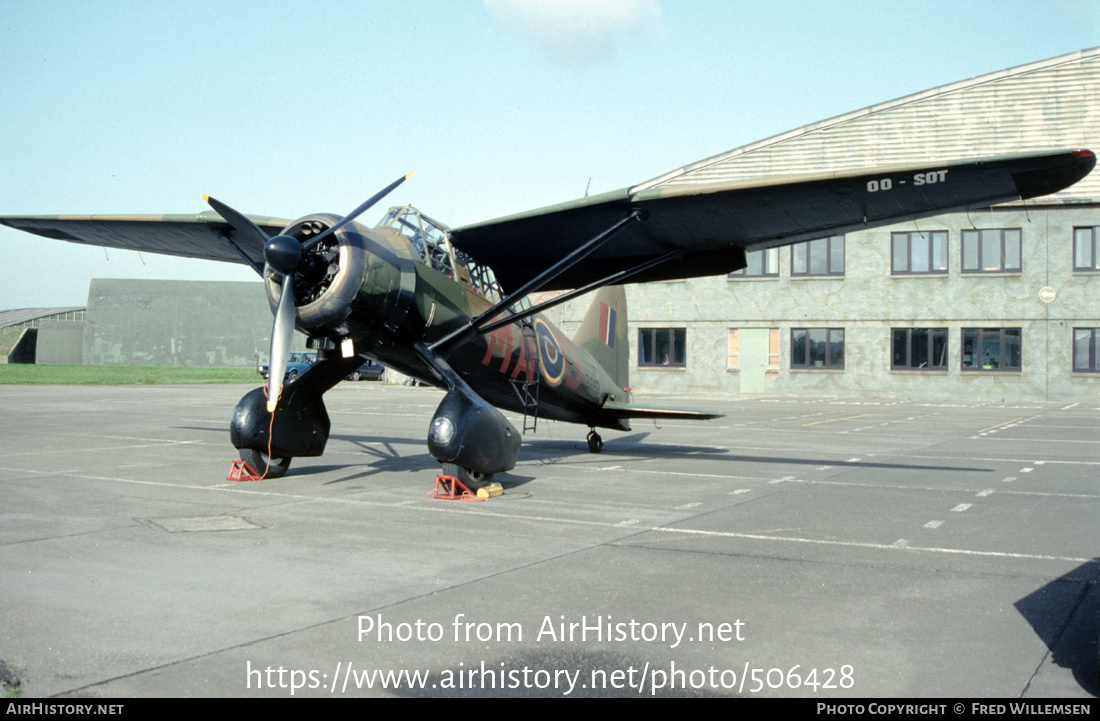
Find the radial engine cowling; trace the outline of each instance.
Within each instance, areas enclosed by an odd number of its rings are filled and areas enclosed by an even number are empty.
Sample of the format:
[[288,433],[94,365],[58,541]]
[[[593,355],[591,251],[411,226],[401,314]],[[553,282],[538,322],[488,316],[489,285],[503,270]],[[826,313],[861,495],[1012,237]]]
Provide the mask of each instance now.
[[[403,269],[402,248],[398,248],[385,236],[355,223],[348,223],[304,252],[294,273],[295,326],[314,335],[328,336],[337,339],[349,337],[357,339],[369,334],[378,337],[382,325],[394,330],[400,323],[410,306],[415,280],[411,269]],[[282,232],[304,244],[335,224],[340,218],[330,214],[315,214],[296,220]],[[265,288],[271,309],[275,314],[282,292],[283,276],[269,267],[265,273]]]
[[[306,330],[339,325],[350,314],[366,273],[367,258],[366,247],[358,228],[351,224],[337,231],[303,254],[294,275],[294,298],[297,306],[295,325]],[[318,214],[299,219],[283,230],[283,234],[293,237],[303,244],[340,220],[334,215]],[[265,287],[271,309],[275,314],[282,292],[282,275],[268,268],[265,273]]]

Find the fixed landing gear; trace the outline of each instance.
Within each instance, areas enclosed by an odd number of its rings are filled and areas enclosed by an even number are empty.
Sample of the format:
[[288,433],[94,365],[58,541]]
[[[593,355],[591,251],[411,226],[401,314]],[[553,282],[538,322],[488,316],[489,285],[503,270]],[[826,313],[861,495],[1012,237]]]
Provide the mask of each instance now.
[[234,410],[230,425],[230,442],[239,450],[240,458],[259,474],[278,479],[286,473],[293,457],[317,457],[323,454],[331,426],[322,396],[362,362],[356,355],[349,358],[326,356],[327,351],[320,351],[321,358],[292,382],[288,381],[274,411],[274,419],[267,409],[266,387],[255,388],[244,395]]
[[288,457],[282,458],[270,459],[270,464],[267,454],[253,449],[244,448],[238,449],[241,460],[248,464],[256,473],[267,478],[281,478],[287,471],[292,459]]
[[482,473],[465,468],[452,463],[442,463],[442,474],[448,476],[455,478],[472,491],[476,491],[489,485],[492,481],[493,474]]
[[603,443],[601,436],[596,432],[594,428],[591,428],[587,436],[588,447],[591,453],[600,453],[602,449]]

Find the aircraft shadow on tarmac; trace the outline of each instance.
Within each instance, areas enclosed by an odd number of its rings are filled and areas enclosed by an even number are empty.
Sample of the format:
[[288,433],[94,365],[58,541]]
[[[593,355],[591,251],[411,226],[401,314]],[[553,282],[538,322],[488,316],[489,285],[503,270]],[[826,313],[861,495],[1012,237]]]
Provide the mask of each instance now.
[[[609,457],[679,459],[705,459],[733,464],[759,463],[764,464],[788,464],[818,467],[827,466],[842,468],[867,468],[885,470],[909,470],[951,472],[989,472],[994,469],[952,466],[877,462],[867,461],[841,461],[825,458],[734,455],[727,449],[713,447],[662,443],[654,444],[642,443],[650,433],[644,432],[615,438],[605,443],[602,453],[593,459],[602,459]],[[590,456],[585,441],[559,440],[552,439],[540,440],[525,440],[521,450],[521,459],[549,465],[577,456]]]
[[[331,435],[330,439],[343,441],[351,444],[363,454],[365,462],[348,464],[342,463],[331,465],[312,465],[308,467],[309,472],[342,471],[342,470],[355,471],[352,475],[329,481],[325,485],[359,480],[381,473],[391,473],[400,472],[421,473],[428,471],[439,473],[440,465],[426,451],[424,443],[421,439],[374,437],[365,438],[351,435]],[[410,453],[399,449],[405,446],[410,446],[415,450]]]
[[1100,696],[1100,666],[1098,662],[1098,639],[1100,630],[1100,558],[1095,558],[1047,584],[1013,604],[1050,650],[1053,662],[1059,666],[1071,670],[1080,687],[1094,696]]
[[[349,482],[381,473],[407,472],[422,473],[427,470],[439,471],[439,464],[427,453],[423,440],[403,437],[367,437],[335,434],[330,436],[330,440],[339,440],[353,445],[364,457],[362,462],[342,462],[329,465],[310,464],[311,459],[307,457],[297,459],[297,463],[291,465],[288,476],[301,476],[332,471],[351,471],[352,475],[326,482],[328,484]],[[200,427],[176,427],[182,430],[197,431],[208,431],[225,437],[225,430]],[[404,446],[410,446],[414,452],[403,452],[399,449]],[[229,450],[235,457],[235,452],[230,445]]]
[[[969,467],[860,461],[841,461],[825,458],[734,455],[726,448],[664,443],[650,444],[644,443],[650,432],[638,432],[612,439],[605,443],[601,454],[591,454],[585,441],[581,439],[525,438],[520,453],[520,460],[547,466],[582,459],[605,463],[610,458],[646,460],[656,458],[675,460],[705,459],[724,462],[733,466],[748,464],[772,464],[843,468],[868,468],[884,470],[910,470],[944,472],[988,472],[993,469]],[[300,475],[304,469],[311,473],[346,470],[352,473],[325,484],[346,483],[382,473],[438,471],[439,465],[426,451],[423,441],[419,438],[342,435],[334,435],[329,438],[351,444],[363,454],[365,462],[291,467],[287,475]],[[506,489],[524,485],[537,477],[520,476],[514,471],[494,477]],[[215,431],[208,428],[188,427],[187,430]],[[411,447],[412,452],[402,452],[402,447]]]

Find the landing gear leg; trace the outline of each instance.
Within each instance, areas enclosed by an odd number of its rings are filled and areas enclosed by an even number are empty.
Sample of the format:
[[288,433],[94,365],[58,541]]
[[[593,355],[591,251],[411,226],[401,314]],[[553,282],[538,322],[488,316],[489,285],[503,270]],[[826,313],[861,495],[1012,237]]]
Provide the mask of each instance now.
[[597,433],[593,426],[587,436],[587,440],[590,453],[600,453],[602,449],[603,443],[601,436]]

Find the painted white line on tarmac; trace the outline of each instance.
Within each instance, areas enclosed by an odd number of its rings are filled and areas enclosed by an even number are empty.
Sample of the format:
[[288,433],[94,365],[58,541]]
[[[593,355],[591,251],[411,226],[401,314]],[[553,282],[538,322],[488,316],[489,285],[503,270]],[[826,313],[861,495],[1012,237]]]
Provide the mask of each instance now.
[[730,532],[709,531],[694,529],[659,527],[651,530],[658,532],[752,540],[783,542],[897,551],[898,550],[990,557],[1038,560],[1080,563],[1093,562],[1092,558],[1068,557],[1031,554],[930,547],[906,546],[902,547],[895,544],[882,544],[787,537]]

